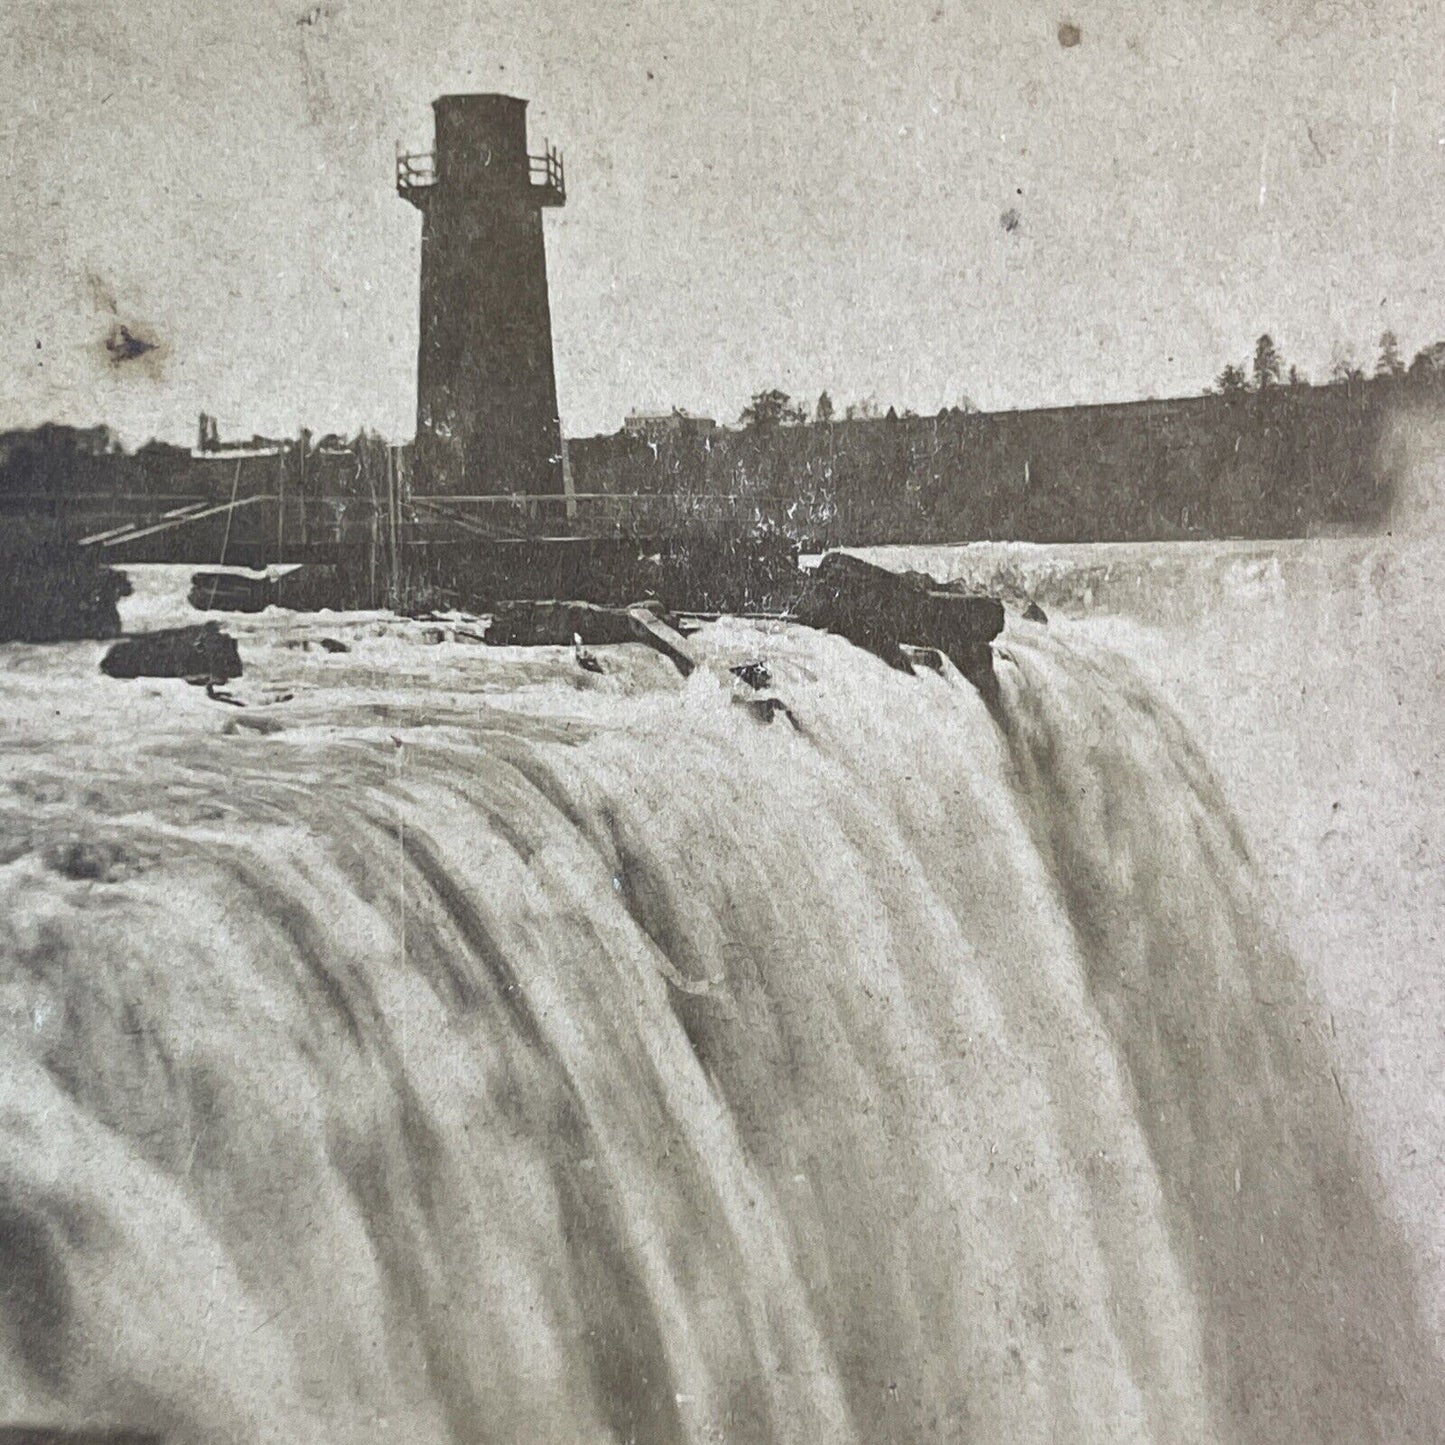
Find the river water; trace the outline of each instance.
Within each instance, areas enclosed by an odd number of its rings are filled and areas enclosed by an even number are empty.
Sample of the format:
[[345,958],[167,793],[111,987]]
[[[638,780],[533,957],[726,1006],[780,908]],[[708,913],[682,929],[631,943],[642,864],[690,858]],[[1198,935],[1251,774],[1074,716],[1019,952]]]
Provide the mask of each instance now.
[[[1405,1441],[1438,1439],[1441,1174],[1437,628],[1429,549],[1388,540],[1259,548],[957,549],[923,558],[937,573],[1019,582],[1052,613],[1049,627],[1009,619],[995,712],[957,675],[905,677],[834,637],[723,621],[697,637],[711,664],[685,680],[642,649],[600,649],[601,674],[560,651],[488,650],[450,629],[374,616],[232,618],[247,668],[233,708],[181,683],[101,678],[98,645],[0,649],[0,1418],[141,1426],[191,1441]],[[732,703],[725,665],[762,656],[790,713],[766,724]],[[173,576],[138,572],[132,622],[168,620]]]

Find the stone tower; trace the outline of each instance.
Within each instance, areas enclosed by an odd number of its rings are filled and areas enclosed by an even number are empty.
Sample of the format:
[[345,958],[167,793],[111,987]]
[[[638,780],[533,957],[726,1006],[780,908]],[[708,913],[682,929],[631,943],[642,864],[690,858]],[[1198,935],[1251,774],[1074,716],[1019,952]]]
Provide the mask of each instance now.
[[562,438],[557,405],[542,210],[565,203],[562,157],[551,147],[537,157],[527,152],[526,101],[493,93],[445,96],[434,101],[435,141],[433,153],[397,157],[397,190],[422,213],[416,488],[419,493],[461,495],[507,493],[560,495],[563,491]]

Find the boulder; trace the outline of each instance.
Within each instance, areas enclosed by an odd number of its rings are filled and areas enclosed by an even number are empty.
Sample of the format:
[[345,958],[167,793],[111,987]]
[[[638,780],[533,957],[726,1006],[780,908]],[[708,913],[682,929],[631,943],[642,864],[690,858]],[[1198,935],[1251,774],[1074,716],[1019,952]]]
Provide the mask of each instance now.
[[204,611],[260,612],[271,606],[294,611],[350,610],[378,605],[366,572],[353,558],[348,566],[307,563],[274,575],[264,571],[250,574],[232,569],[194,572],[189,596],[191,607]]
[[598,646],[640,642],[670,659],[685,677],[694,670],[698,661],[675,626],[675,620],[655,601],[640,602],[628,607],[606,607],[582,601],[532,600],[499,603],[486,633],[486,643],[496,646]]
[[729,670],[732,675],[754,690],[760,690],[770,685],[772,681],[772,675],[765,662],[759,659],[731,666]]
[[199,684],[223,683],[242,674],[242,664],[235,639],[221,630],[215,622],[200,625],[154,631],[125,638],[108,650],[101,663],[101,669],[106,675],[117,678],[156,677],[175,677]]
[[[517,600],[498,603],[486,632],[485,641],[492,646],[571,646],[579,637],[584,644],[605,645],[639,641],[637,624],[628,607],[604,606],[577,600]],[[670,620],[656,603],[637,603],[634,607],[644,609],[665,622]]]
[[190,605],[197,610],[228,611],[253,613],[260,612],[275,601],[275,586],[268,574],[250,575],[234,571],[203,571],[193,574],[189,598]]
[[826,554],[806,586],[795,613],[797,622],[839,634],[903,671],[913,670],[903,644],[934,649],[948,657],[968,678],[987,692],[993,681],[991,641],[1004,629],[1004,608],[997,598],[969,594],[940,584],[922,573],[896,573],[844,552]]

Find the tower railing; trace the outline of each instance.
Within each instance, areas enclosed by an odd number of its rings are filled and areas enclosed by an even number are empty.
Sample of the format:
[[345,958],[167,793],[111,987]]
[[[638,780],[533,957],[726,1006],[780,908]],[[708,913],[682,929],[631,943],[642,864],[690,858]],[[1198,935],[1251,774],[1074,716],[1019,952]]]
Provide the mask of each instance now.
[[[565,168],[563,159],[557,148],[549,144],[541,155],[528,155],[529,180],[543,206],[561,206],[565,204]],[[396,158],[396,189],[403,199],[414,200],[437,184],[438,176],[435,152],[405,152],[398,146]]]
[[560,206],[565,204],[565,170],[562,156],[555,146],[544,143],[545,147],[543,154],[528,157],[530,179],[533,187],[542,193],[540,199],[543,206]]
[[408,200],[434,186],[437,180],[435,152],[406,153],[398,147],[396,162],[396,187],[399,195]]

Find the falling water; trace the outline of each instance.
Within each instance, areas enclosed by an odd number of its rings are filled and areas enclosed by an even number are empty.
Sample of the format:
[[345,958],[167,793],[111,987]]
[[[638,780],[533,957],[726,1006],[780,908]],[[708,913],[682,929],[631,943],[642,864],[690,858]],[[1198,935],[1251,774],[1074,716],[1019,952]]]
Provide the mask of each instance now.
[[240,623],[249,676],[291,702],[232,712],[176,685],[101,681],[86,646],[6,659],[10,767],[0,788],[0,1420],[140,1425],[188,1442],[916,1441],[1389,1442],[1431,1439],[1444,1413],[1402,1249],[1374,1208],[1321,1021],[1259,898],[1248,850],[1201,756],[1172,713],[1118,657],[1016,622],[1002,641],[995,712],[958,676],[906,678],[832,637],[719,625],[705,647],[764,650],[792,717],[760,726],[705,669],[683,683],[656,657],[621,648],[598,678],[557,657],[424,644],[398,623],[337,622],[351,655],[300,652],[307,623]]

